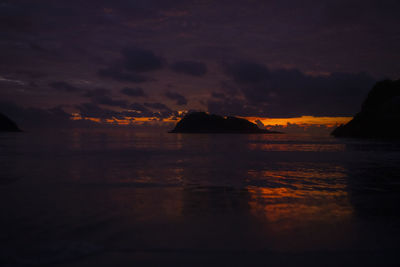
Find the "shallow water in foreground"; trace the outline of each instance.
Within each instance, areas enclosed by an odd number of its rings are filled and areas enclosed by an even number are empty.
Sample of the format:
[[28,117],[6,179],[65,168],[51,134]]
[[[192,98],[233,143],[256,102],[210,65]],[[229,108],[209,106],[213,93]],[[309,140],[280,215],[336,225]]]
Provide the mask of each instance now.
[[400,143],[365,140],[337,139],[329,137],[290,135],[211,135],[152,133],[108,129],[104,130],[77,130],[41,133],[0,134],[0,265],[11,266],[49,265],[72,266],[110,265],[115,266],[152,265],[159,266],[251,265],[270,266],[352,266],[359,265],[394,266],[400,263],[396,254],[400,246],[400,217],[397,210],[400,197]]

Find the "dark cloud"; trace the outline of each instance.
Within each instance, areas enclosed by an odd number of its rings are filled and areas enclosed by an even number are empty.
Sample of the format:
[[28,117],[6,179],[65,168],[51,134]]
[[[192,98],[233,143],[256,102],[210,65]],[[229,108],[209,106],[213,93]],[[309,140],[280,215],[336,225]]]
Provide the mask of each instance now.
[[131,82],[138,83],[145,82],[151,80],[151,79],[141,73],[145,72],[149,72],[157,70],[162,69],[164,65],[164,59],[156,55],[153,51],[144,49],[134,48],[126,48],[121,51],[122,60],[121,58],[121,62],[116,62],[111,66],[104,68],[100,69],[97,74],[101,77],[106,78],[110,78],[122,82]]
[[[334,73],[327,75],[307,75],[296,69],[290,69],[270,70],[263,64],[247,62],[239,62],[228,67],[227,73],[237,84],[243,98],[233,98],[217,101],[210,101],[209,108],[215,109],[228,110],[232,113],[235,110],[248,114],[254,112],[253,116],[262,113],[266,116],[286,116],[319,115],[333,116],[342,115],[351,115],[356,112],[362,100],[373,85],[375,81],[371,76],[366,73]],[[238,106],[238,102],[242,102],[242,106]]]
[[49,86],[59,91],[70,92],[80,92],[83,90],[80,88],[76,87],[72,85],[67,82],[63,81],[56,81],[58,82],[53,82],[49,83]]
[[153,102],[155,103],[144,103],[144,105],[143,105],[136,103],[130,105],[128,113],[129,112],[135,112],[137,118],[138,117],[150,117],[157,118],[160,120],[167,118],[173,117],[177,117],[179,112],[171,110],[170,108],[163,104],[158,102]]
[[158,70],[162,68],[164,64],[164,59],[154,54],[154,52],[150,50],[134,48],[126,48],[121,51],[123,58],[123,65],[126,70],[137,72],[146,72]]
[[[159,117],[165,118],[170,117],[173,112],[173,111],[169,110],[165,110],[165,107],[162,106],[155,106],[150,109],[141,104],[137,103],[133,103],[128,106],[128,110],[121,112],[124,116],[135,117],[147,117],[149,118],[154,117],[161,118]],[[157,109],[160,107],[163,109],[161,110]],[[153,108],[156,107],[158,108]]]
[[218,99],[222,99],[226,98],[226,95],[224,93],[216,92],[212,92],[211,95],[212,97]]
[[22,107],[14,103],[10,102],[0,102],[0,112],[6,115],[16,122],[19,127],[23,130],[37,129],[42,128],[52,128],[73,127],[91,126],[91,122],[78,122],[70,120],[71,114],[64,111],[63,107],[59,106],[54,108],[46,109],[47,108],[42,108]]
[[140,117],[151,117],[156,118],[161,121],[172,116],[178,116],[177,111],[165,110],[165,107],[158,105],[153,105],[155,106],[163,108],[163,110],[159,110],[151,111],[142,105],[135,103],[130,105],[131,110],[117,111],[110,109],[101,107],[95,103],[89,102],[76,105],[74,106],[83,120],[71,120],[72,116],[71,114],[66,112],[63,107],[60,106],[48,109],[44,108],[22,107],[12,102],[0,102],[0,112],[15,121],[20,128],[27,131],[32,130],[56,128],[98,127],[102,125],[87,119],[96,118],[103,122],[111,120],[117,120],[128,119],[132,121]]
[[[395,22],[399,20],[397,10],[400,10],[400,2],[396,0],[388,0],[384,1],[374,0],[353,0],[349,1],[339,0],[334,1],[326,1],[322,10],[325,20],[327,26],[334,27],[348,25],[362,25],[365,23],[371,23],[378,25],[377,23]],[[346,8],[342,7],[346,4]]]
[[142,88],[139,87],[133,88],[126,87],[122,89],[121,90],[120,92],[125,95],[133,97],[145,97],[147,96],[144,92]]
[[114,99],[108,96],[98,96],[93,98],[92,97],[92,102],[96,104],[106,105],[108,106],[117,107],[126,108],[128,105],[127,101],[118,99]]
[[97,89],[86,90],[84,94],[83,95],[84,97],[88,97],[90,98],[92,97],[107,96],[111,95],[111,91],[107,89],[103,88],[95,88]]
[[153,103],[144,103],[145,106],[155,110],[157,110],[171,112],[172,110],[164,104],[163,103],[155,102]]
[[29,86],[33,88],[37,88],[38,86],[38,84],[36,82],[32,81],[30,81],[29,84]]
[[78,110],[82,118],[97,118],[101,120],[112,119],[116,118],[117,119],[123,119],[124,117],[120,112],[109,109],[103,108],[94,103],[83,103],[75,106]]
[[207,72],[207,67],[204,63],[200,62],[192,61],[180,61],[176,62],[171,66],[172,70],[178,73],[189,74],[187,75],[198,76],[204,76]]
[[175,92],[167,91],[165,94],[165,95],[167,98],[175,101],[176,105],[186,105],[188,101],[187,101],[186,97],[180,94]]
[[82,118],[96,118],[101,120],[101,121],[117,119],[119,120],[128,118],[132,120],[135,118],[146,117],[153,117],[162,120],[169,117],[178,115],[177,111],[173,111],[164,105],[160,103],[148,103],[144,105],[151,107],[152,111],[140,104],[136,103],[131,104],[127,106],[127,110],[119,111],[114,110],[101,107],[95,103],[83,103],[76,106]]
[[264,108],[266,108],[259,105],[258,106],[249,104],[247,100],[234,97],[228,97],[230,98],[216,100],[212,99],[207,102],[207,109],[210,113],[217,114],[225,116],[261,116],[266,115]]
[[137,103],[133,103],[129,105],[128,108],[130,110],[136,111],[142,114],[147,114],[147,116],[150,112],[150,110],[141,104]]
[[82,96],[90,98],[92,103],[101,105],[105,105],[114,107],[118,107],[125,108],[128,106],[128,102],[124,100],[119,99],[115,99],[111,97],[111,91],[107,89],[103,88],[95,88],[97,89],[87,90]]
[[117,67],[107,67],[109,68],[104,68],[99,70],[97,74],[101,77],[113,79],[122,82],[126,82],[141,83],[150,80],[149,78],[143,75],[133,72],[129,72],[121,68]]
[[47,74],[39,71],[33,70],[32,70],[19,69],[15,71],[15,74],[21,75],[25,77],[27,77],[31,79],[37,79],[42,78],[47,76]]
[[228,74],[233,77],[234,81],[238,83],[244,84],[251,83],[256,83],[264,81],[268,79],[269,75],[269,69],[265,65],[254,62],[244,61],[229,65],[228,65],[226,69]]

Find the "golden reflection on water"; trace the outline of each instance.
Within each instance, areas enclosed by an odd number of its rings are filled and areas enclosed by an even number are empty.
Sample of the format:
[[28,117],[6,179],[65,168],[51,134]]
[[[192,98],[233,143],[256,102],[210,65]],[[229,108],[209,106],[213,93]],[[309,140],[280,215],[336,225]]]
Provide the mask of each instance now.
[[338,168],[332,168],[332,170],[323,172],[317,169],[311,168],[297,171],[265,171],[257,172],[251,171],[247,174],[254,179],[263,179],[267,181],[269,186],[248,186],[247,189],[250,195],[249,204],[250,212],[268,224],[270,229],[277,232],[302,227],[310,227],[310,225],[318,223],[328,223],[332,224],[350,219],[353,213],[353,208],[350,203],[345,180],[345,174]]
[[276,144],[272,143],[264,144],[254,143],[250,143],[249,145],[249,149],[252,150],[278,151],[300,151],[327,152],[331,152],[344,151],[346,147],[345,146],[344,144],[292,144],[278,143]]

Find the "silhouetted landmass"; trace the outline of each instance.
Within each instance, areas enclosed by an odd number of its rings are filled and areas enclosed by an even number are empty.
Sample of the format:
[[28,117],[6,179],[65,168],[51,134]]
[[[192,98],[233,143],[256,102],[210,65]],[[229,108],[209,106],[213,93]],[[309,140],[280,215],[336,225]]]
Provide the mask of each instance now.
[[4,115],[0,113],[0,132],[19,132],[21,131],[18,127],[15,122],[14,122],[10,119]]
[[208,114],[204,112],[192,112],[187,115],[177,123],[175,127],[170,133],[234,133],[253,134],[280,133],[258,128],[257,125],[246,120],[241,118],[231,117],[224,117],[216,115]]
[[377,83],[369,93],[365,101],[363,102],[361,111],[357,114],[354,117],[350,122],[335,129],[331,134],[336,137],[376,138],[400,138],[400,80],[394,81],[386,80]]

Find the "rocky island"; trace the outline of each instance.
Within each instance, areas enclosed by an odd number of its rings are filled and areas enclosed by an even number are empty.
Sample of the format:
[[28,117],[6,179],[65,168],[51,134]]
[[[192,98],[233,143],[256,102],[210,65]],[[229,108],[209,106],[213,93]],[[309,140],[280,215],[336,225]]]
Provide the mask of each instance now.
[[234,117],[225,117],[204,112],[193,112],[188,114],[177,123],[175,127],[170,133],[229,133],[252,134],[259,134],[280,133],[262,129],[261,129],[255,124],[245,119]]
[[375,85],[369,93],[362,105],[361,111],[355,115],[351,121],[344,125],[342,125],[335,129],[331,134],[336,137],[374,138],[400,138],[400,80],[393,81],[391,80],[386,80],[376,83]]
[[21,131],[18,127],[15,122],[14,122],[6,116],[0,113],[0,132],[19,132]]

